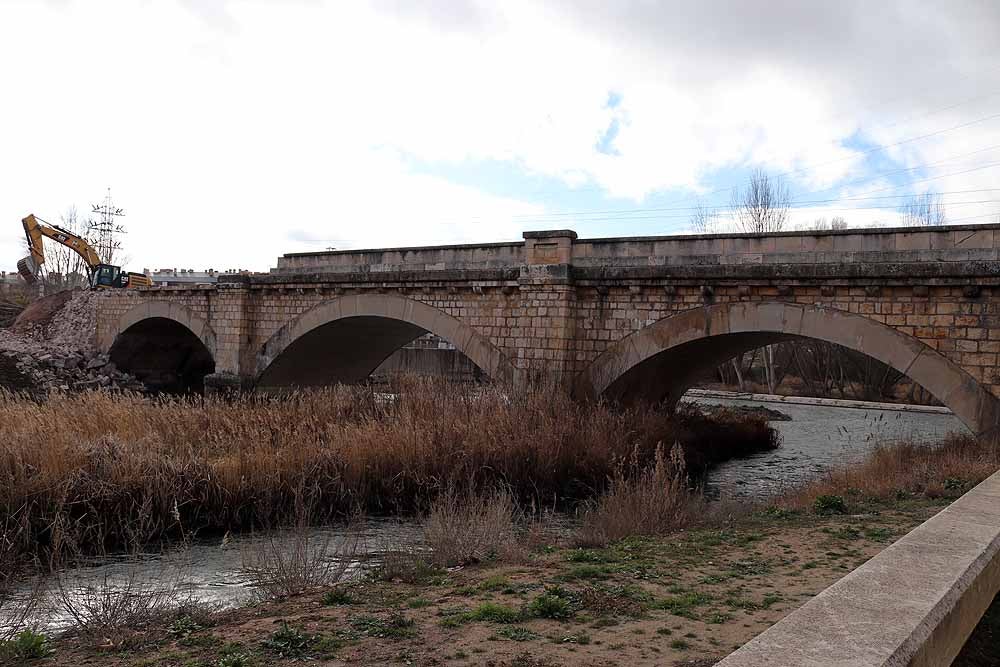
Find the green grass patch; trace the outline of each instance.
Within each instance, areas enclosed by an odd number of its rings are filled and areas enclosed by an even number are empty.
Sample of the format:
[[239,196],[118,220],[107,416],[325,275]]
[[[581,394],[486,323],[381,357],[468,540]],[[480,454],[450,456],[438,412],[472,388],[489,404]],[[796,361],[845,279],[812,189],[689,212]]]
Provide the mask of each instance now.
[[412,598],[406,601],[406,606],[411,609],[419,609],[427,607],[431,605],[431,601],[427,600],[426,598],[420,597],[415,597],[417,598]]
[[309,650],[315,638],[305,633],[302,628],[290,625],[283,620],[278,630],[261,643],[264,647],[282,657],[296,658],[305,656]]
[[53,653],[48,637],[44,634],[27,629],[19,633],[9,640],[0,641],[0,656],[5,662],[9,661],[14,664],[45,658]]
[[556,587],[550,589],[530,602],[527,608],[527,615],[538,618],[563,619],[571,617],[574,613],[573,605],[568,595],[563,589]]
[[336,587],[335,589],[325,592],[321,599],[321,603],[325,606],[337,606],[350,605],[355,602],[351,595],[345,590]]
[[350,625],[357,631],[368,637],[399,639],[410,638],[417,634],[414,621],[399,612],[394,612],[385,618],[366,615],[354,617],[350,621]]
[[522,626],[512,626],[498,629],[496,633],[499,637],[513,641],[528,641],[538,639],[539,635]]
[[828,516],[835,515],[844,515],[848,513],[847,505],[843,497],[836,495],[818,495],[814,501],[813,506],[813,510],[816,514]]
[[713,597],[705,593],[697,592],[691,592],[678,595],[670,596],[656,600],[649,606],[654,609],[663,610],[680,617],[692,619],[696,619],[695,609],[712,601]]

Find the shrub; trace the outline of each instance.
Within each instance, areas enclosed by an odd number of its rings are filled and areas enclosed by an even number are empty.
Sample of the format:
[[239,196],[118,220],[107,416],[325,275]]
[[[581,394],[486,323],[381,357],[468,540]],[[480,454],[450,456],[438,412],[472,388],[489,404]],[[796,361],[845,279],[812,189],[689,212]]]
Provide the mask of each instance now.
[[578,546],[600,546],[632,536],[662,534],[675,530],[689,522],[698,501],[696,495],[689,489],[682,449],[679,444],[675,444],[667,458],[661,445],[656,448],[652,464],[645,467],[636,447],[628,462],[621,461],[616,468],[608,489],[593,505],[583,511],[577,538]]
[[125,575],[119,579],[113,579],[107,574],[98,582],[75,583],[62,577],[57,577],[54,593],[56,606],[62,609],[74,630],[83,636],[105,643],[110,638],[119,644],[126,644],[136,631],[144,630],[153,623],[170,616],[172,610],[178,607],[180,592],[179,584],[170,573],[165,573],[161,580],[144,580],[137,575],[137,564],[127,565]]
[[823,515],[842,515],[848,512],[846,503],[843,497],[836,495],[821,495],[816,497],[813,503],[813,509],[816,514]]
[[[275,398],[256,395],[226,400],[91,392],[51,396],[41,403],[0,392],[0,420],[4,433],[0,469],[10,472],[0,487],[0,516],[15,517],[28,533],[9,543],[14,559],[23,564],[38,557],[47,564],[86,551],[185,536],[190,528],[236,532],[260,526],[294,526],[304,501],[318,523],[353,513],[414,513],[425,508],[445,488],[459,496],[474,489],[490,489],[500,482],[521,505],[558,499],[567,505],[601,492],[615,473],[615,463],[635,450],[641,466],[652,461],[657,442],[701,443],[697,451],[714,449],[723,457],[759,446],[749,441],[744,447],[716,445],[712,435],[713,424],[746,423],[730,415],[703,419],[687,408],[676,419],[651,406],[623,409],[574,401],[567,393],[547,386],[511,391],[501,387],[458,387],[440,380],[401,378],[386,388],[397,400],[383,401],[367,387],[339,386]],[[758,425],[728,439],[733,443],[760,430]]]
[[262,642],[263,646],[282,657],[298,658],[305,655],[314,641],[314,637],[304,633],[301,628],[289,625],[286,621],[282,621],[280,627],[267,639]]
[[571,603],[560,589],[549,589],[547,592],[535,598],[528,606],[527,610],[529,615],[538,618],[561,619],[568,618],[573,615],[573,609]]
[[346,535],[336,539],[328,535],[318,536],[311,533],[304,518],[294,530],[282,533],[271,533],[265,538],[253,542],[242,551],[242,572],[249,584],[255,588],[263,599],[275,599],[294,595],[313,588],[329,586],[343,581],[357,563],[359,539],[359,532],[350,527]]
[[52,654],[52,650],[47,636],[29,629],[24,629],[11,639],[0,641],[0,658],[14,662],[19,662],[44,658]]
[[449,490],[434,501],[423,527],[425,540],[432,551],[435,564],[446,567],[472,564],[492,558],[510,558],[518,553],[516,547],[518,543],[515,527],[515,519],[518,512],[514,501],[508,492],[499,490],[481,494],[470,491],[461,493]]
[[321,601],[324,606],[332,606],[351,605],[354,601],[351,595],[346,591],[340,588],[336,588],[326,592],[322,597]]
[[416,551],[411,547],[392,547],[378,553],[378,563],[371,571],[371,576],[376,580],[390,582],[400,582],[410,584],[422,584],[443,576],[443,570],[427,561],[426,555]]
[[934,498],[944,495],[955,495],[985,479],[1000,467],[1000,449],[967,435],[952,435],[937,444],[911,442],[897,442],[879,445],[869,455],[866,460],[829,471],[824,477],[810,482],[782,497],[779,502],[786,507],[799,508],[812,508],[819,497],[858,495],[875,500],[890,500],[920,497]]

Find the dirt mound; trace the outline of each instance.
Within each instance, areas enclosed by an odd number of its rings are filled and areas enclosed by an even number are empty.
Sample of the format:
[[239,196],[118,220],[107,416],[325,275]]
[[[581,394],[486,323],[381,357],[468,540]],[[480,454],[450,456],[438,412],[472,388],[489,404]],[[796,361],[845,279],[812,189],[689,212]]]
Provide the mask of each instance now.
[[73,297],[74,291],[66,290],[39,299],[33,302],[21,312],[10,329],[17,333],[26,333],[38,327],[45,327],[49,325],[55,314],[65,306]]

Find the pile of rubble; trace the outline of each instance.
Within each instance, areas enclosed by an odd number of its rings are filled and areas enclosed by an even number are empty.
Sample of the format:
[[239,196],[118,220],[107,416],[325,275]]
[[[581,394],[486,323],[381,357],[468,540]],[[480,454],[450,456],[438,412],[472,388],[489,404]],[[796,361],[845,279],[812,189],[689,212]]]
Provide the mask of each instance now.
[[100,354],[96,348],[96,305],[102,294],[94,291],[74,290],[52,295],[34,302],[19,315],[12,326],[0,330],[0,388],[37,393],[46,393],[51,390],[65,391],[101,387],[111,387],[139,391],[144,389],[143,384],[132,376],[117,369],[105,354]]

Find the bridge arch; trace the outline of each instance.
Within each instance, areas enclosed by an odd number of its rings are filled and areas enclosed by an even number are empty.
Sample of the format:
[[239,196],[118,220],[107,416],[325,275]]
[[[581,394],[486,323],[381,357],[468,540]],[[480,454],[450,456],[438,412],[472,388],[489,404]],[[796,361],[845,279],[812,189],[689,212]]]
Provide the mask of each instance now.
[[207,322],[191,309],[182,304],[168,301],[145,301],[133,307],[118,318],[114,328],[106,332],[98,342],[100,349],[109,355],[110,359],[119,369],[132,373],[152,389],[177,392],[201,391],[205,375],[214,372],[217,346],[215,333]]
[[1000,411],[1000,401],[965,370],[920,340],[866,317],[827,307],[779,302],[742,302],[712,305],[685,311],[664,318],[620,340],[596,358],[577,380],[575,390],[579,396],[627,401],[640,397],[674,404],[692,384],[700,371],[758,347],[787,340],[810,338],[837,344],[865,354],[897,370],[922,386],[956,414],[977,435],[995,439]]
[[486,338],[458,319],[420,301],[392,295],[362,295],[343,296],[320,304],[301,314],[274,333],[262,347],[257,358],[257,386],[263,388],[361,382],[396,350],[425,333],[432,333],[448,341],[480,368],[491,379],[507,383],[513,380],[514,368],[503,353]]

